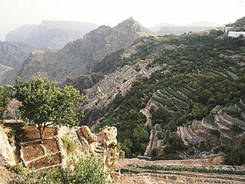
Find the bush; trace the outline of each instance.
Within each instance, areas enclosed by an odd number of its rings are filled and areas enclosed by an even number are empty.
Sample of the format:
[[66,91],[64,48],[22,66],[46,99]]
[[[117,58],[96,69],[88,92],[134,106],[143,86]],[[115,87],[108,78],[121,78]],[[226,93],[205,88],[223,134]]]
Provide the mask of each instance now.
[[106,182],[106,174],[104,170],[104,163],[102,159],[99,159],[95,157],[85,157],[87,158],[82,158],[75,162],[73,170],[68,168],[59,170],[55,175],[55,183],[62,184],[73,184],[77,183],[82,184],[105,184]]
[[74,162],[70,168],[61,169],[55,170],[41,174],[37,172],[31,172],[27,175],[23,175],[21,172],[12,182],[12,183],[19,184],[103,184],[108,183],[106,174],[104,170],[105,168],[104,164],[103,159],[94,157],[84,157],[86,158],[81,158],[76,162]]
[[76,145],[75,141],[66,136],[64,136],[61,138],[64,146],[69,152],[71,152],[75,151],[76,147]]
[[0,118],[2,118],[5,111],[6,110],[9,103],[12,97],[12,89],[7,87],[0,86]]
[[182,151],[186,149],[186,146],[185,146],[183,141],[182,140],[178,135],[178,134],[174,132],[175,133],[171,133],[168,139],[168,141],[167,146],[166,146],[164,151],[166,151],[164,152],[168,154],[172,153],[176,153],[178,151]]
[[226,154],[224,159],[224,163],[228,165],[241,165],[245,164],[245,145],[240,145],[238,146],[237,146],[231,149],[231,151]]
[[165,107],[161,107],[155,111],[153,111],[152,116],[152,121],[154,125],[157,124],[162,124],[164,125],[168,123],[169,118],[169,114]]

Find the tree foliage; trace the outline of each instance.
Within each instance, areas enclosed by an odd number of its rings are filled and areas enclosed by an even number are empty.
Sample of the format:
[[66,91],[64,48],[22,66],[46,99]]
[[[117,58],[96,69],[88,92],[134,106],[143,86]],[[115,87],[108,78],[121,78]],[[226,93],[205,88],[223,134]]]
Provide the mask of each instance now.
[[3,86],[0,86],[0,118],[2,118],[5,111],[6,110],[9,103],[11,99],[12,95],[12,88]]
[[[153,73],[149,78],[138,78],[132,85],[129,91],[123,96],[118,94],[109,106],[106,112],[104,121],[101,124],[102,127],[108,125],[115,125],[118,129],[118,139],[122,144],[122,148],[125,152],[127,157],[143,154],[145,147],[139,145],[144,141],[148,142],[148,138],[144,137],[141,142],[132,135],[140,123],[149,136],[149,131],[144,124],[146,120],[142,115],[140,111],[145,108],[150,99],[158,104],[159,109],[151,111],[153,124],[160,124],[164,135],[168,132],[172,133],[177,131],[177,126],[189,123],[196,119],[201,120],[209,115],[210,111],[217,105],[224,106],[228,104],[237,104],[241,98],[245,101],[245,77],[244,69],[231,56],[235,54],[243,55],[245,43],[242,39],[237,39],[225,38],[223,39],[217,38],[222,32],[213,31],[208,35],[196,35],[198,34],[175,36],[167,36],[151,38],[145,41],[137,47],[137,52],[124,62],[124,64],[132,65],[141,59],[145,60],[148,58],[152,60],[147,67],[149,68],[161,65],[162,69]],[[164,136],[165,142],[166,146],[169,141],[167,136]],[[170,49],[162,49],[170,46]]]
[[30,81],[23,81],[17,80],[14,87],[16,91],[15,98],[22,102],[22,106],[20,108],[21,117],[26,121],[28,125],[37,125],[39,130],[41,139],[42,139],[43,133],[46,127],[52,124],[73,126],[79,124],[79,117],[84,115],[77,111],[81,106],[81,104],[88,98],[82,95],[81,95],[79,91],[71,86],[67,86],[63,89],[56,87],[55,83],[49,81],[41,78]]

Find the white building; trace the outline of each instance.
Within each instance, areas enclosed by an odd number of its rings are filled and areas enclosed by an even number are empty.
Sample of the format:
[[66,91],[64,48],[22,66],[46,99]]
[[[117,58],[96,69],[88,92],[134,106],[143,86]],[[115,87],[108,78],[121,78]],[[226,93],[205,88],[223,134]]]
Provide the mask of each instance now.
[[245,37],[245,32],[233,31],[229,31],[228,33],[228,37],[236,38],[240,36],[241,36]]

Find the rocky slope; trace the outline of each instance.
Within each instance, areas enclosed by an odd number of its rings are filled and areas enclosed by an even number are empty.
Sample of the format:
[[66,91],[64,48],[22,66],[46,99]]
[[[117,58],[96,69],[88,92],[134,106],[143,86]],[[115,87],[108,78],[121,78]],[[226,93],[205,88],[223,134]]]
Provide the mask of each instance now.
[[68,43],[64,48],[58,51],[49,51],[43,52],[41,51],[32,53],[29,57],[24,63],[19,75],[23,80],[31,79],[34,75],[39,75],[47,77],[52,80],[56,80],[60,82],[64,81],[69,78],[75,78],[85,74],[89,73],[95,65],[99,63],[103,58],[112,53],[121,49],[126,48],[132,44],[136,40],[142,37],[153,35],[151,32],[144,28],[137,22],[131,18],[112,28],[108,26],[102,26],[95,30],[85,35],[83,39],[80,39],[73,42]]
[[4,41],[0,41],[0,64],[17,69],[17,70],[20,68],[24,61],[26,59],[33,49],[34,48],[23,43],[12,42]]
[[[135,156],[139,154],[161,158],[168,154],[185,158],[199,158],[211,153],[218,147],[226,144],[230,145],[237,140],[243,145],[244,135],[244,95],[243,91],[244,85],[244,41],[240,39],[234,40],[227,38],[218,39],[221,33],[217,31],[212,31],[207,35],[188,35],[145,38],[137,41],[128,48],[104,58],[104,60],[94,67],[89,79],[88,86],[78,80],[73,84],[88,95],[90,99],[84,106],[87,117],[87,121],[91,123],[93,130],[105,126],[116,126],[119,131],[119,140],[122,144],[127,156]],[[171,139],[182,142],[186,147],[186,151],[177,150],[171,151],[169,145]],[[241,132],[235,136],[232,128],[237,127]],[[220,110],[213,114],[213,109],[220,104]],[[101,69],[100,76],[96,75],[96,67]],[[165,149],[170,151],[166,154]],[[85,81],[83,77],[79,80]],[[240,122],[239,124],[233,122]]]
[[24,25],[10,32],[6,35],[6,41],[17,42],[22,42],[32,46],[36,48],[37,49],[47,49],[45,48],[58,49],[62,48],[69,42],[81,38],[87,33],[97,27],[98,26],[92,23],[83,22],[63,21],[41,21],[43,22],[39,25]]
[[11,42],[4,41],[0,41],[0,84],[11,83],[15,78],[17,74],[17,72],[21,67],[24,61],[32,51],[33,49],[34,48],[23,43]]
[[238,19],[235,23],[229,24],[225,26],[233,27],[233,30],[238,31],[245,31],[245,17]]
[[[1,145],[0,150],[0,170],[1,172],[0,183],[9,183],[10,180],[14,181],[14,173],[6,169],[22,162],[25,167],[30,169],[34,169],[37,171],[46,171],[53,168],[63,168],[68,167],[72,160],[87,156],[102,156],[105,164],[105,170],[114,168],[115,162],[119,156],[119,151],[117,148],[117,129],[114,127],[108,127],[95,134],[86,126],[69,128],[70,127],[49,127],[45,129],[43,142],[42,140],[41,142],[39,133],[36,127],[30,126],[23,127],[22,123],[9,122],[11,123],[5,123],[3,127],[0,127],[0,141]],[[74,142],[74,150],[69,150],[64,139]],[[11,145],[9,143],[7,135],[11,135],[11,131],[16,133]],[[108,177],[110,180],[110,172],[108,172]]]

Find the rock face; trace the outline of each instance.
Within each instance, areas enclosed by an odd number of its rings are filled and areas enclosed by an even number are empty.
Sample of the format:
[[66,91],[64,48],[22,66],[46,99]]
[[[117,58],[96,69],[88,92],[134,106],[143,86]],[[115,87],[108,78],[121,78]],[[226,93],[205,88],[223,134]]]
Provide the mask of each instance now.
[[4,41],[0,41],[0,64],[3,65],[17,69],[19,69],[22,64],[24,61],[26,59],[33,49],[32,47],[22,43],[8,42]]
[[33,49],[32,47],[22,43],[9,42],[5,41],[4,42],[0,41],[0,84],[3,84],[8,83],[15,79],[17,75],[17,72],[21,67],[24,61],[32,51]]
[[100,154],[104,155],[104,157],[105,163],[108,168],[112,168],[114,165],[116,160],[119,156],[119,153],[117,149],[117,138],[116,140],[117,133],[117,129],[114,127],[109,127],[105,128],[96,134],[93,134],[90,129],[86,126],[83,126],[77,131],[77,135],[81,143],[87,147],[88,148],[87,153],[89,154],[96,155]]
[[68,42],[73,41],[77,39],[82,38],[83,35],[96,28],[98,26],[94,24],[86,22],[61,21],[60,21],[44,21],[39,25],[24,25],[20,27],[15,30],[10,32],[6,35],[6,41],[22,42],[32,46],[38,49],[44,49],[48,48],[57,49],[63,48]]
[[[22,128],[22,134],[19,135],[20,143],[20,157],[25,166],[29,168],[34,168],[38,170],[46,170],[50,168],[57,167],[66,167],[70,163],[71,159],[76,159],[82,156],[97,155],[103,155],[104,160],[107,167],[112,168],[118,156],[117,145],[117,129],[114,127],[109,127],[102,130],[97,134],[92,133],[90,129],[86,125],[79,128],[59,127],[49,127],[45,129],[43,142],[40,141],[40,137],[37,128],[32,126]],[[76,149],[72,153],[66,148],[65,143],[61,140],[65,137],[72,140],[73,140],[76,146]]]
[[39,75],[47,77],[52,80],[57,80],[58,82],[62,82],[69,78],[75,78],[85,74],[89,73],[95,65],[99,63],[104,57],[112,53],[121,49],[126,48],[132,44],[136,40],[141,37],[146,36],[152,35],[152,33],[143,27],[137,22],[131,18],[127,20],[112,28],[108,26],[102,26],[95,30],[85,35],[83,39],[80,39],[73,42],[68,43],[64,48],[56,52],[49,51],[43,52],[34,52],[25,62],[19,74],[20,77],[25,80],[31,79],[34,75]]
[[7,164],[14,165],[16,164],[15,160],[14,149],[10,146],[7,135],[5,133],[2,127],[0,125],[0,154],[1,164],[2,164],[4,165],[0,165],[1,166],[6,166]]

